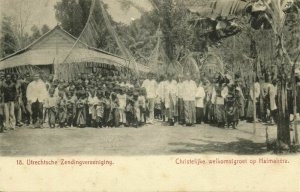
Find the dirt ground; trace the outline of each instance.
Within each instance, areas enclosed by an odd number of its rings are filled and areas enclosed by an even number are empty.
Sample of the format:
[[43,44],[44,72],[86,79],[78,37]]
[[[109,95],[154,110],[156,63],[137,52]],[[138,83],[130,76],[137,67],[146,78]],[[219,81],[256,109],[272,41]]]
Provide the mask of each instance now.
[[[188,154],[214,154],[218,153],[239,154],[260,154],[267,153],[265,144],[266,138],[266,126],[261,124],[256,124],[256,135],[253,134],[253,125],[245,122],[241,122],[236,130],[230,129],[224,129],[202,124],[192,127],[177,126],[173,127],[163,125],[160,121],[152,125],[148,125],[138,128],[104,128],[100,129],[90,128],[62,128],[51,129],[47,128],[41,129],[37,129],[26,127],[21,127],[14,131],[10,131],[0,134],[0,156],[47,156],[70,155],[74,156],[81,155],[161,155]],[[276,138],[276,126],[268,127],[269,138]]]

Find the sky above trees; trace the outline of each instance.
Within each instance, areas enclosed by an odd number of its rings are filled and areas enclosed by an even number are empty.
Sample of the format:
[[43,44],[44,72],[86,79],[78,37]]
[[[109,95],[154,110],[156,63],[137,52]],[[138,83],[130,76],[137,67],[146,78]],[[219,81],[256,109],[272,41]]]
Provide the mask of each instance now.
[[[0,19],[2,19],[3,15],[12,16],[19,16],[20,11],[26,14],[30,15],[28,22],[28,26],[26,29],[29,33],[32,26],[36,25],[40,27],[45,24],[49,26],[50,28],[54,27],[57,23],[55,16],[55,11],[54,6],[59,0],[4,0],[0,0],[0,13],[2,14]],[[124,23],[129,24],[132,20],[140,17],[140,12],[132,6],[129,10],[123,10],[118,0],[103,0],[108,6],[108,10],[111,15],[115,21]],[[151,4],[146,0],[140,0],[135,2],[147,10],[151,10]]]

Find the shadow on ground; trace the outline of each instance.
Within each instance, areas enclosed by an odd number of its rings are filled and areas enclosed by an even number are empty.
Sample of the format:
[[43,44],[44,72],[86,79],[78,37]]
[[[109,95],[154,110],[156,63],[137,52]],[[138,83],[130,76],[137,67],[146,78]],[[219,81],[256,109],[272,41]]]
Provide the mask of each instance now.
[[170,151],[173,153],[181,154],[214,153],[232,153],[242,155],[254,155],[267,153],[266,144],[264,143],[254,143],[253,141],[245,139],[240,138],[236,138],[239,140],[232,142],[228,143],[224,142],[211,141],[199,139],[194,139],[194,141],[198,141],[206,143],[204,144],[189,143],[177,142],[173,143],[169,143],[169,145],[178,147],[178,149],[174,149]]

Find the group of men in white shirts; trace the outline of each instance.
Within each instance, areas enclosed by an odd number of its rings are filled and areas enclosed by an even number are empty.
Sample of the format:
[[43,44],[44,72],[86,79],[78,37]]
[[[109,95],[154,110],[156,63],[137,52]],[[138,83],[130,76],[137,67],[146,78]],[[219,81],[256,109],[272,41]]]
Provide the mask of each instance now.
[[171,74],[168,74],[166,79],[162,79],[160,82],[156,82],[154,74],[149,74],[147,79],[142,83],[142,87],[146,89],[149,113],[149,118],[147,121],[148,123],[152,123],[154,119],[154,106],[155,102],[160,101],[165,111],[166,120],[168,121],[170,125],[174,125],[177,122],[181,124],[185,124],[187,126],[191,126],[196,123],[201,123],[203,119],[203,112],[205,95],[205,91],[200,81],[198,84],[194,81],[188,72],[183,79],[183,76],[178,76],[178,78]]

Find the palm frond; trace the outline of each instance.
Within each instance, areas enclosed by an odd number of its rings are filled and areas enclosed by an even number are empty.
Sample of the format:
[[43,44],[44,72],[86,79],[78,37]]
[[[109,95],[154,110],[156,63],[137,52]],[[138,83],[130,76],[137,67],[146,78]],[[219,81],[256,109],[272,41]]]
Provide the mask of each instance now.
[[177,0],[182,2],[190,11],[199,13],[201,16],[210,17],[219,17],[217,16],[227,17],[231,15],[235,15],[240,13],[244,11],[250,3],[250,1],[244,0],[213,0],[215,1],[207,0]]

